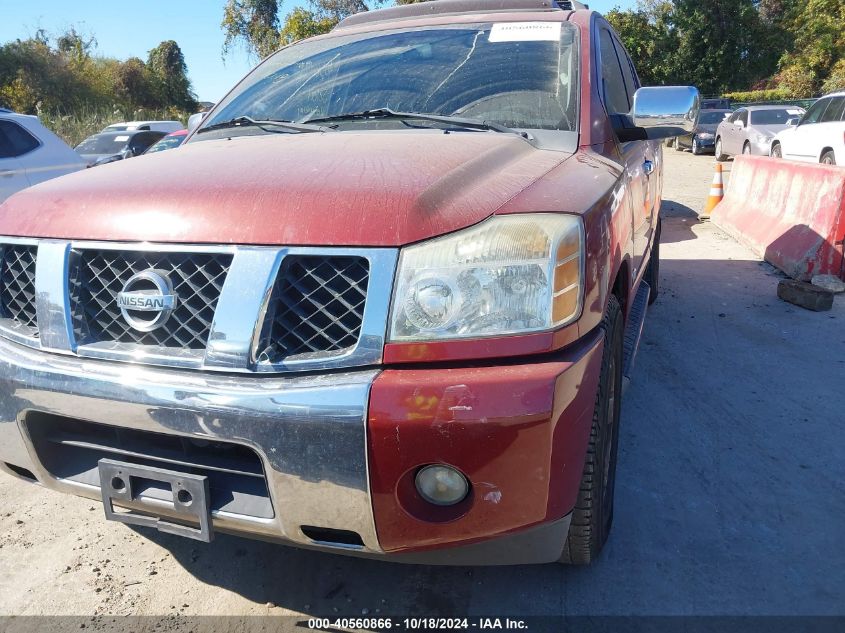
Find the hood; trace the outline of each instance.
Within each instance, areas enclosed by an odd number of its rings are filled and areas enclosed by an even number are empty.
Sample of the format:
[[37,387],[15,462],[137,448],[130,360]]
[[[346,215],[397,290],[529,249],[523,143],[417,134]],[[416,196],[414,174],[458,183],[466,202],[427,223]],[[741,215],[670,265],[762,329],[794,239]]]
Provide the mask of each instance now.
[[397,246],[447,233],[479,222],[571,155],[537,148],[515,135],[484,132],[425,131],[374,131],[246,136],[190,143],[173,152],[161,152],[101,166],[23,190],[0,206],[0,235],[97,240],[296,245]]
[[715,123],[713,124],[699,124],[696,128],[695,133],[698,134],[704,133],[715,134],[718,127],[720,123]]

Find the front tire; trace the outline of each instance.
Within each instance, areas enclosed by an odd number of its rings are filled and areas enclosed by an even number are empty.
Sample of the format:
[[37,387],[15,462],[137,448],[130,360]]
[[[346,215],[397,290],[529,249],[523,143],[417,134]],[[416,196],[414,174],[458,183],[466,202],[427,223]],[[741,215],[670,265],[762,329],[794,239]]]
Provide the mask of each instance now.
[[674,143],[674,149],[679,152],[683,152],[684,148],[681,146],[680,139],[679,137],[676,137]]
[[691,151],[693,155],[700,155],[702,152],[697,138],[693,138]]
[[821,157],[820,163],[826,165],[835,166],[836,164],[835,156],[833,151],[826,151]]
[[751,148],[749,143],[745,143],[743,147],[743,152],[742,150],[743,155],[751,155]]
[[727,160],[728,156],[722,152],[722,142],[721,138],[717,138],[715,146],[715,159],[719,162],[723,162]]
[[624,327],[621,305],[617,297],[611,294],[601,327],[604,332],[604,346],[599,384],[592,425],[580,488],[560,562],[567,564],[588,565],[597,558],[608,537],[612,523],[617,455],[622,379],[622,359]]
[[781,159],[782,157],[782,149],[780,145],[781,144],[776,144],[772,146],[771,152],[771,156],[772,158]]

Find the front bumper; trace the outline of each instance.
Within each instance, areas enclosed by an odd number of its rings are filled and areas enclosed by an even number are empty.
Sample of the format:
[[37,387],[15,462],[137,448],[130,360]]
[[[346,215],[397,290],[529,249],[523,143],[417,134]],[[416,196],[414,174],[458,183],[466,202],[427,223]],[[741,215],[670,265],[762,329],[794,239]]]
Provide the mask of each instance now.
[[[559,556],[578,489],[590,425],[601,354],[601,339],[595,336],[551,361],[498,368],[367,370],[295,376],[241,376],[155,368],[50,354],[0,339],[0,468],[30,471],[40,484],[55,490],[100,500],[99,482],[72,478],[49,471],[31,432],[30,420],[46,416],[205,441],[212,439],[250,447],[260,459],[273,511],[257,516],[217,509],[212,515],[214,530],[337,552],[389,558],[394,561],[461,564],[550,562]],[[465,471],[473,485],[473,495],[455,516],[432,515],[414,505],[403,486],[419,465],[445,461]],[[360,543],[343,543],[306,536],[302,526],[315,526],[325,533],[356,533]]]

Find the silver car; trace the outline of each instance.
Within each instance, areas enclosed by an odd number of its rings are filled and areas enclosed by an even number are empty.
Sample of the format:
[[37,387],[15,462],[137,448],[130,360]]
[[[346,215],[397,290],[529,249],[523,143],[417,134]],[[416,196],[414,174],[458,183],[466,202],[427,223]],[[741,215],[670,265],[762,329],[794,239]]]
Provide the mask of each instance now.
[[717,161],[723,161],[733,155],[744,154],[769,156],[772,141],[777,134],[788,127],[788,121],[801,116],[805,112],[801,107],[777,105],[779,106],[751,106],[740,108],[722,122],[716,130],[716,141],[715,152]]

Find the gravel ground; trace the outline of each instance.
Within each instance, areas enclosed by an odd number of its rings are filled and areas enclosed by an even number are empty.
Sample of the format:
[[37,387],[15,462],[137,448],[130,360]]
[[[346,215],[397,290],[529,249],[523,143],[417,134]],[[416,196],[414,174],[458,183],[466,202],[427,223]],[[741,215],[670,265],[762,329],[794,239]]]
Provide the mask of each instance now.
[[[650,311],[633,383],[624,400],[614,533],[600,562],[588,569],[552,565],[508,568],[441,568],[396,565],[309,552],[221,535],[210,545],[105,522],[100,505],[0,476],[0,615],[74,614],[88,618],[118,614],[150,614],[150,628],[179,628],[180,617],[202,614],[250,615],[287,614],[339,616],[382,615],[702,615],[845,614],[845,556],[842,537],[844,521],[842,378],[845,374],[845,297],[838,297],[832,313],[810,313],[777,300],[779,274],[710,224],[698,222],[695,213],[704,205],[713,171],[713,159],[667,151],[661,297]],[[241,630],[237,619],[226,627]]]

